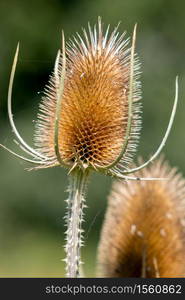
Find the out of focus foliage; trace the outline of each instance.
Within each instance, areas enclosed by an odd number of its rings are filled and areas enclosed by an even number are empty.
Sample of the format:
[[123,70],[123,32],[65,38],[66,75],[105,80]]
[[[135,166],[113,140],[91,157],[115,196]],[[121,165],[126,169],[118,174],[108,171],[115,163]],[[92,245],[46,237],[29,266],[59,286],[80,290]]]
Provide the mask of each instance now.
[[[142,63],[143,105],[143,129],[138,154],[146,158],[157,148],[166,128],[173,102],[175,76],[179,74],[179,96],[180,100],[174,125],[165,149],[166,157],[170,160],[171,164],[179,166],[181,171],[185,173],[185,161],[184,156],[185,148],[184,129],[185,107],[184,99],[185,89],[185,2],[169,0],[142,1],[134,0],[96,0],[92,1],[78,0],[34,0],[30,1],[10,0],[0,2],[0,142],[13,148],[17,147],[12,141],[13,137],[8,124],[6,102],[9,76],[14,53],[18,41],[20,41],[20,55],[14,84],[13,99],[13,108],[17,125],[22,134],[31,145],[33,141],[34,121],[37,115],[38,105],[44,87],[52,70],[57,51],[61,44],[61,30],[64,28],[66,40],[77,31],[81,32],[81,27],[86,27],[89,20],[93,25],[101,15],[106,26],[109,22],[113,28],[121,20],[120,32],[127,30],[127,36],[131,35],[135,23],[138,23],[137,42],[137,50]],[[63,217],[65,213],[65,204],[67,181],[66,171],[60,168],[28,172],[24,169],[30,165],[18,161],[7,153],[0,149],[0,276],[64,276],[64,264],[60,261],[63,256],[64,233]],[[111,180],[102,176],[92,175],[87,198],[86,221],[84,225],[86,246],[83,250],[83,256],[86,263],[85,268],[86,276],[94,276],[94,268],[96,256],[96,249],[106,206],[106,198],[111,184]]]

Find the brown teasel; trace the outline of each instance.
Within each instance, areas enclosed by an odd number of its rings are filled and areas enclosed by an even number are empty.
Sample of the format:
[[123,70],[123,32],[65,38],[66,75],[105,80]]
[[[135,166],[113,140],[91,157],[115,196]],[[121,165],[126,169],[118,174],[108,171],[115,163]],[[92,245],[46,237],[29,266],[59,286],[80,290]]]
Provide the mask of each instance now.
[[178,98],[178,81],[176,77],[176,90],[174,103],[169,123],[163,139],[158,149],[148,161],[136,169],[128,169],[131,162],[139,140],[141,125],[141,85],[139,80],[140,74],[140,63],[135,53],[136,25],[134,29],[131,48],[129,45],[129,38],[125,39],[125,32],[120,35],[118,31],[118,25],[109,35],[109,25],[104,34],[101,18],[98,17],[98,28],[89,26],[89,33],[83,28],[83,38],[77,33],[65,46],[64,33],[62,37],[62,53],[59,49],[56,59],[54,70],[46,87],[40,106],[34,135],[35,149],[28,145],[21,136],[14,123],[12,111],[12,90],[19,49],[19,43],[17,48],[11,73],[8,94],[8,114],[11,127],[16,138],[15,142],[32,158],[26,158],[14,152],[3,145],[0,145],[17,157],[36,165],[35,169],[51,167],[60,165],[71,170],[78,168],[85,170],[86,168],[102,172],[109,175],[125,179],[138,179],[127,175],[145,167],[158,156],[165,144],[172,126],[176,110]]
[[[130,62],[131,48],[128,47],[129,39],[125,39],[125,33],[119,36],[117,27],[108,38],[109,27],[104,36],[103,33],[101,20],[99,18],[98,30],[89,28],[89,38],[86,31],[84,31],[84,40],[78,35],[66,45],[66,67],[64,88],[62,97],[58,135],[58,144],[61,161],[67,166],[79,165],[83,168],[91,167],[95,169],[107,167],[116,161],[122,150],[123,145],[125,141],[128,119],[128,98],[130,91]],[[48,156],[54,158],[55,154],[54,143],[56,99],[55,83],[56,79],[55,71],[40,107],[40,113],[38,116],[37,130],[35,135],[36,145],[39,151]],[[136,146],[141,125],[140,111],[141,109],[140,101],[141,96],[139,77],[139,66],[138,58],[134,56],[133,71],[133,94],[132,121],[127,148],[122,158],[124,164],[130,161],[130,157]],[[62,58],[60,55],[59,62],[62,71]]]
[[80,249],[82,245],[82,231],[83,211],[87,181],[90,171],[97,171],[116,178],[134,180],[149,180],[153,178],[140,178],[128,175],[145,167],[156,158],[163,148],[169,135],[174,120],[178,99],[178,81],[176,77],[176,87],[174,104],[168,126],[162,142],[150,159],[136,168],[129,168],[139,140],[141,125],[141,85],[139,80],[140,74],[140,64],[135,50],[136,34],[136,25],[134,29],[131,44],[129,39],[125,39],[125,33],[119,35],[118,26],[111,32],[109,32],[109,25],[104,32],[101,18],[98,18],[98,23],[92,28],[89,24],[87,32],[84,28],[82,36],[78,34],[66,43],[62,32],[62,50],[58,51],[55,62],[54,69],[41,101],[34,136],[35,148],[28,145],[21,136],[15,125],[12,112],[12,91],[19,50],[19,44],[17,47],[11,73],[8,92],[8,114],[10,124],[18,145],[30,158],[19,155],[3,145],[0,146],[7,150],[15,156],[33,164],[32,169],[36,169],[60,166],[68,168],[69,180],[69,196],[67,200],[68,210],[66,217],[67,232],[66,237],[67,242],[65,247],[66,255],[66,277],[79,277],[79,272],[81,261]]
[[147,277],[151,278],[160,277],[185,277],[185,264],[184,266],[185,255],[185,180],[176,168],[171,168],[167,162],[161,158],[151,166],[140,171],[136,176],[157,177],[161,176],[167,178],[167,180],[155,181],[129,182],[115,182],[109,197],[109,202],[101,235],[98,256],[98,272],[100,277]]

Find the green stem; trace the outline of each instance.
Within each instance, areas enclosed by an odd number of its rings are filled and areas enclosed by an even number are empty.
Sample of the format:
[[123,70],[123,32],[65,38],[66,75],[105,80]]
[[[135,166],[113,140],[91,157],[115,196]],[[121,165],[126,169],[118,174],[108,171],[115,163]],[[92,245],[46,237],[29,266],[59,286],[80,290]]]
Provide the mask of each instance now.
[[84,196],[87,184],[88,175],[88,171],[83,171],[80,169],[75,169],[70,173],[69,193],[69,197],[67,201],[68,205],[67,220],[67,226],[66,237],[67,241],[65,249],[66,253],[66,277],[75,278],[79,277],[79,272],[81,261],[81,256],[82,236],[82,231],[83,211],[85,199]]

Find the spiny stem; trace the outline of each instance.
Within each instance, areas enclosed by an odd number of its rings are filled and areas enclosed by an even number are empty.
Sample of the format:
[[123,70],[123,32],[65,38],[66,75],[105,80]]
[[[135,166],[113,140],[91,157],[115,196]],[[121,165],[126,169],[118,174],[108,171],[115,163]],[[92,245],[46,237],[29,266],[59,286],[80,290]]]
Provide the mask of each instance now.
[[86,188],[88,176],[88,171],[75,168],[70,174],[69,193],[69,197],[67,201],[68,205],[68,209],[66,218],[67,223],[67,227],[66,236],[67,241],[65,249],[66,253],[66,277],[75,278],[79,277],[79,270],[81,262],[81,256],[80,249],[82,245],[82,231],[83,211],[85,199],[84,196]]

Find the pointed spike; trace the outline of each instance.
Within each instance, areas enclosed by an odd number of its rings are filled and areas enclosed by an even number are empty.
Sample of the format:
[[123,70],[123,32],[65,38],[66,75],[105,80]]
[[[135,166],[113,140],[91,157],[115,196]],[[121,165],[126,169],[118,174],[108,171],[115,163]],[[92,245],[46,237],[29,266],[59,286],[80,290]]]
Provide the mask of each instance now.
[[24,157],[16,153],[10,149],[5,146],[1,144],[0,143],[0,147],[1,147],[10,153],[14,155],[14,156],[19,158],[25,161],[36,164],[43,164],[46,162],[42,161],[35,161]]
[[54,73],[56,80],[57,84],[59,84],[59,73],[58,75],[59,62],[61,54],[60,48],[57,53],[56,60],[55,59]]
[[140,166],[124,172],[121,174],[126,174],[133,173],[142,169],[148,165],[149,164],[156,159],[161,152],[164,147],[170,133],[173,123],[176,112],[178,100],[178,76],[176,76],[175,85],[175,97],[173,106],[170,118],[167,129],[160,145],[157,150],[152,156],[150,159]]
[[11,72],[10,77],[8,91],[8,115],[10,124],[13,132],[20,143],[23,146],[28,150],[30,155],[35,157],[36,156],[40,157],[41,158],[47,159],[46,157],[36,151],[25,142],[21,137],[16,127],[13,119],[12,108],[12,94],[13,84],[16,68],[18,59],[19,51],[19,44],[18,42],[14,58]]
[[[61,108],[62,98],[64,90],[64,85],[66,69],[66,63],[65,44],[65,40],[64,33],[62,30],[62,69],[61,76],[59,81],[59,85],[57,89],[57,98],[56,109],[55,118],[54,135],[55,153],[57,157],[58,162],[62,165],[64,164],[61,157],[60,152],[59,145],[59,141],[58,137],[59,133],[59,125]],[[59,51],[57,56],[56,63],[56,69],[59,65],[59,58],[58,56],[60,52]],[[58,70],[54,70],[58,77]]]
[[120,174],[116,174],[116,178],[127,180],[142,181],[157,181],[166,180],[169,178],[161,178],[145,177],[147,178],[143,177],[145,178],[139,177],[135,177],[127,176]]

